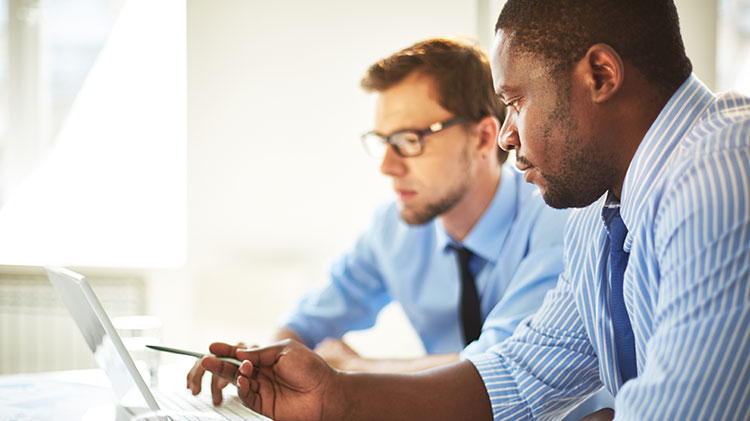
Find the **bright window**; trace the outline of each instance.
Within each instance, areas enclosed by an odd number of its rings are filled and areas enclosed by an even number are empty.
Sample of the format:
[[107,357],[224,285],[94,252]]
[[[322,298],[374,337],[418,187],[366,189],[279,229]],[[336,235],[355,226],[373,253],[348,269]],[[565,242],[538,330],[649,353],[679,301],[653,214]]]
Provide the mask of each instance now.
[[720,91],[732,90],[740,92],[746,95],[750,95],[750,0],[719,0],[719,13],[717,61],[717,84]]
[[[29,17],[19,45],[11,45],[11,67],[18,66],[28,77],[22,80],[29,87],[19,98],[27,102],[25,110],[28,124],[4,138],[3,165],[8,168],[10,154],[17,153],[24,165],[12,174],[18,179],[12,186],[6,182],[0,217],[0,264],[38,265],[51,263],[68,265],[142,267],[175,267],[183,264],[185,253],[186,62],[185,52],[185,0],[130,0],[126,2],[110,0],[48,0],[28,3],[38,6],[23,11]],[[30,142],[35,148],[24,147]]]

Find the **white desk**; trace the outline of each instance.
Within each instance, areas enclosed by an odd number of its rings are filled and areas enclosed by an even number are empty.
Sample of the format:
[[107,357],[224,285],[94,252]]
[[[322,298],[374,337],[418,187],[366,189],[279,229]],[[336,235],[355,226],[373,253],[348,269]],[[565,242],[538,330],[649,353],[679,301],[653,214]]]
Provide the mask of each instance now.
[[[98,369],[53,372],[34,374],[21,374],[0,376],[0,421],[67,421],[71,420],[98,421],[122,421],[131,419],[129,414],[116,405],[115,398],[104,372]],[[166,365],[159,368],[159,383],[167,389],[176,391],[188,399],[195,399],[185,387],[185,377],[190,365]],[[210,375],[206,375],[203,379],[204,390],[201,394],[202,405],[210,406]],[[247,410],[246,419],[266,419]],[[237,409],[246,410],[240,406],[233,410],[229,408],[222,409],[237,414]],[[222,417],[218,414],[204,414],[207,418]]]
[[[0,421],[70,421],[74,420],[93,421],[118,421],[130,419],[123,411],[118,412],[108,380],[100,369],[54,372],[35,374],[24,374],[0,376]],[[582,417],[602,407],[614,407],[611,396],[605,391],[601,391],[597,399],[589,401],[574,411],[574,416]],[[160,369],[159,378],[161,383],[182,384],[189,366],[168,366]],[[202,395],[210,391],[210,376],[204,376],[204,388]]]
[[97,420],[107,421],[117,419],[116,407],[111,389],[102,370],[90,370],[66,371],[34,374],[21,374],[0,376],[0,421],[4,421]]

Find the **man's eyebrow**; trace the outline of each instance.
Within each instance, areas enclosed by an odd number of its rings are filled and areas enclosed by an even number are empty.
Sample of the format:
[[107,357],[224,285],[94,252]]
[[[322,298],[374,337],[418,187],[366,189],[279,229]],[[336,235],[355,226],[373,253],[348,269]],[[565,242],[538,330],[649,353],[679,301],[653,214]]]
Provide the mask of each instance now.
[[496,88],[496,95],[502,98],[504,98],[515,91],[515,88],[512,87],[507,85],[502,85]]

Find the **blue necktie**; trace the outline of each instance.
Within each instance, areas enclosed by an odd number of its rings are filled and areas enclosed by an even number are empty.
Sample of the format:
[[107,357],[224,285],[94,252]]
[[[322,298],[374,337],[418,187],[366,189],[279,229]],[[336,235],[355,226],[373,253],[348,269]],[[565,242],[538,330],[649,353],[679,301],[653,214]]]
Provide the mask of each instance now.
[[610,276],[611,281],[609,301],[615,339],[617,359],[623,383],[637,376],[637,366],[635,352],[634,336],[630,321],[624,301],[623,292],[623,285],[624,273],[627,266],[629,255],[623,249],[624,241],[628,231],[620,215],[619,208],[615,212],[609,222],[610,252]]
[[471,251],[463,247],[451,245],[451,247],[456,251],[460,270],[462,284],[461,289],[461,296],[460,311],[465,343],[467,345],[477,339],[478,339],[481,333],[482,322],[479,298],[473,274],[469,267],[473,254]]

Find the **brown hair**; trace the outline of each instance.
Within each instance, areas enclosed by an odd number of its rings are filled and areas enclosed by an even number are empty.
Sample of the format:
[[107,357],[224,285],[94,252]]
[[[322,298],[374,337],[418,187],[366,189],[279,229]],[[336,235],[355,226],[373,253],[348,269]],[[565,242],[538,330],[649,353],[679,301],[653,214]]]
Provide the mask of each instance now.
[[[414,71],[433,78],[437,87],[438,101],[443,108],[471,122],[477,122],[486,116],[496,116],[502,124],[504,117],[504,108],[494,91],[490,67],[487,57],[475,43],[444,38],[434,38],[417,43],[372,64],[361,81],[362,88],[368,92],[382,92],[397,84]],[[508,153],[497,147],[497,154],[500,164],[506,160]]]

